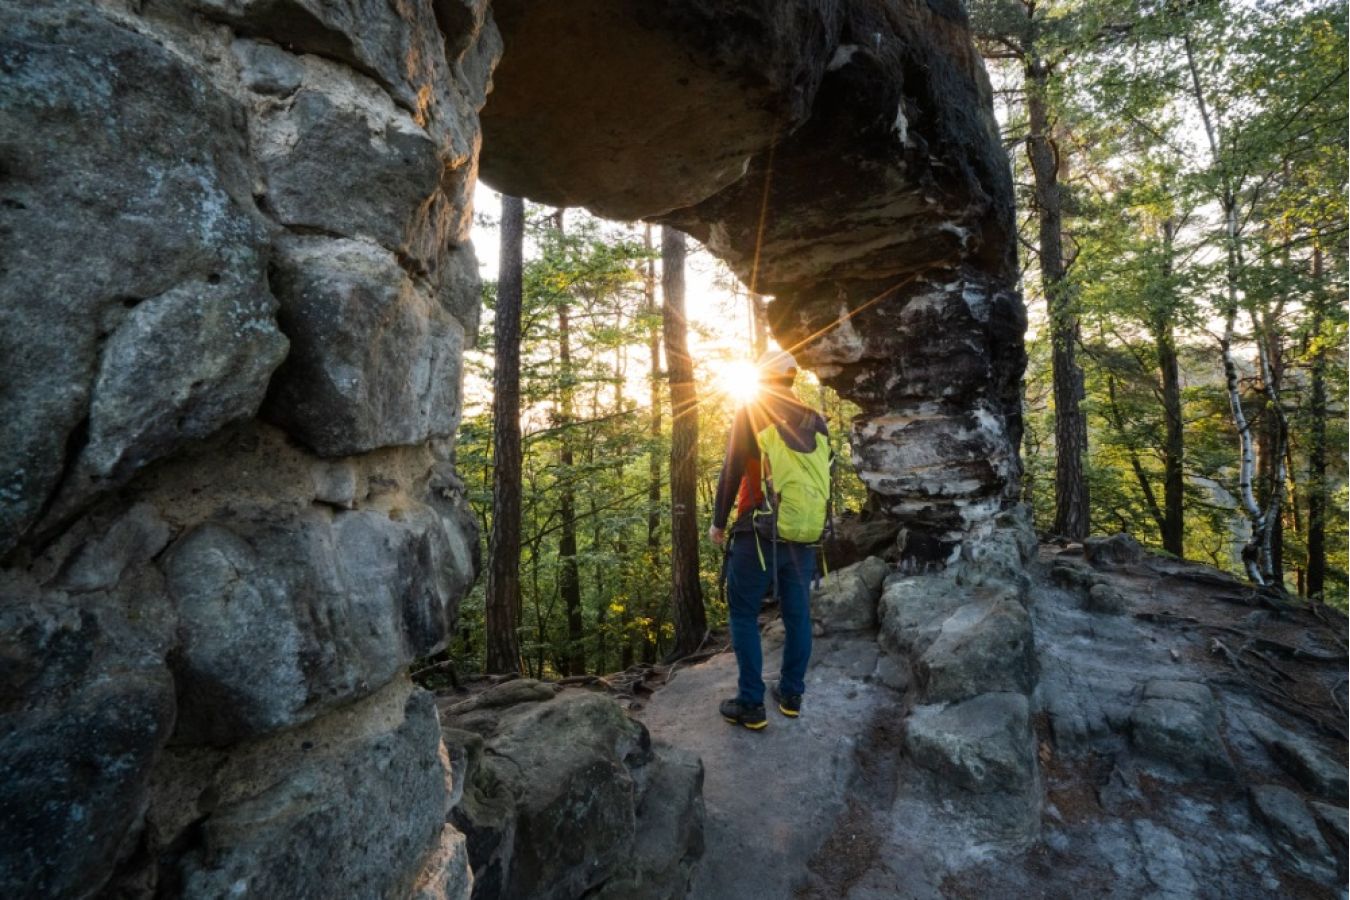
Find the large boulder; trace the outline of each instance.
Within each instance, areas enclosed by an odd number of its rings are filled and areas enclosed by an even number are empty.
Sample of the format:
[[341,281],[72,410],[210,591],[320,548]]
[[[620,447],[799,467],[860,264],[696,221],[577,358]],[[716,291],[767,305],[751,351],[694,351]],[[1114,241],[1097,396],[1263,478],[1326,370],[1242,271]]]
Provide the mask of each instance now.
[[463,714],[448,717],[444,735],[451,754],[465,759],[466,787],[451,819],[468,835],[469,854],[475,874],[474,900],[521,897],[559,900],[580,896],[683,898],[693,864],[702,852],[701,762],[672,748],[653,748],[644,726],[628,717],[611,698],[585,692],[566,692],[546,701],[527,691],[517,705],[476,704]]
[[97,573],[92,565],[76,568],[73,580],[94,589],[80,592],[45,591],[29,579],[0,572],[0,691],[6,699],[0,710],[0,893],[9,897],[67,897],[97,892],[108,878],[112,862],[132,851],[148,800],[154,768],[174,724],[174,683],[162,660],[173,619],[154,579],[132,578],[125,588],[136,596],[146,617],[131,615],[115,584],[105,584],[108,567]]
[[[293,340],[292,352],[276,374],[264,414],[321,456],[342,456],[385,446],[415,444],[454,434],[460,418],[459,383],[465,336],[464,326],[440,304],[438,297],[409,278],[393,252],[367,242],[300,236],[280,243],[274,267],[274,286],[281,300],[280,321]],[[477,292],[477,273],[464,273],[468,283],[459,289]]]
[[155,801],[147,814],[147,856],[160,859],[159,884],[162,892],[191,897],[261,896],[266,897],[409,896],[415,883],[428,896],[455,896],[454,882],[465,882],[453,832],[445,832],[451,786],[433,698],[403,678],[363,700],[312,723],[225,754],[207,747],[172,750],[156,782]]
[[811,596],[811,618],[821,623],[827,633],[866,630],[877,627],[877,608],[883,581],[891,570],[886,562],[876,557],[870,557],[862,561],[826,575]]
[[919,765],[961,788],[974,793],[1013,793],[1025,791],[1036,781],[1036,766],[1032,750],[1029,704],[1025,696],[1017,693],[989,693],[952,705],[921,706],[915,709],[906,723],[905,752]]
[[1126,565],[1138,562],[1143,558],[1143,549],[1134,537],[1124,532],[1109,536],[1099,536],[1089,537],[1083,544],[1084,557],[1093,565],[1102,567]]
[[1029,694],[1034,684],[1034,649],[1030,617],[1018,601],[1005,596],[991,601],[970,603],[960,607],[943,621],[935,638],[914,663],[917,689],[922,702],[931,704],[953,702],[989,692],[1017,692]]
[[179,612],[181,645],[175,655],[179,716],[176,738],[179,742],[225,744],[294,725],[386,685],[412,660],[443,648],[460,597],[473,573],[469,545],[475,536],[428,504],[404,507],[397,518],[378,510],[332,511],[319,508],[284,522],[238,517],[205,523],[189,531],[168,550],[165,565],[169,589]]

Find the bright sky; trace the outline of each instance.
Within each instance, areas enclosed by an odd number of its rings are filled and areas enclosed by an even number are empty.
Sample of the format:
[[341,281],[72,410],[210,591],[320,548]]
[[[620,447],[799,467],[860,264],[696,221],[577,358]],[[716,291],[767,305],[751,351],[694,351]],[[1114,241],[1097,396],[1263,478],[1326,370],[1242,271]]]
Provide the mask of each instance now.
[[[715,376],[714,381],[725,392],[734,396],[739,386],[735,374],[744,375],[747,369],[732,365],[737,359],[748,363],[751,352],[751,322],[749,305],[744,296],[734,296],[724,285],[731,285],[733,277],[724,265],[690,238],[686,269],[686,309],[690,322],[689,345],[696,366]],[[500,194],[480,182],[475,191],[475,218],[471,236],[479,261],[480,275],[484,281],[494,281],[498,276],[499,252],[499,228],[482,223],[484,217],[494,223],[500,219]],[[643,362],[629,367],[633,391],[645,390],[645,348],[634,348],[635,356],[642,356]],[[466,375],[465,398],[471,405],[488,397],[487,386]],[[770,338],[770,347],[778,346]]]
[[[691,349],[696,357],[699,351],[708,351],[720,356],[733,351],[744,352],[750,326],[748,303],[716,284],[719,279],[725,281],[731,277],[726,267],[690,238],[686,270],[686,310],[695,331],[690,338]],[[497,227],[482,224],[479,217],[485,216],[494,222],[500,219],[500,194],[479,181],[475,193],[475,219],[471,236],[479,261],[480,275],[486,281],[497,280],[499,259],[499,235]],[[655,239],[659,241],[659,230]]]

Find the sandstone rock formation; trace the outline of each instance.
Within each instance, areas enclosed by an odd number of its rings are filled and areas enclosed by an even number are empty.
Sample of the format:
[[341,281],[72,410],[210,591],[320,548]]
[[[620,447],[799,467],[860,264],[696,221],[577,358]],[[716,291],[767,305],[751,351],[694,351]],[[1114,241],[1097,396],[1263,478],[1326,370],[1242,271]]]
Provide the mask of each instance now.
[[853,427],[854,460],[878,507],[904,524],[903,553],[922,560],[948,560],[964,536],[985,530],[1010,498],[1019,475],[1023,310],[1016,292],[1010,178],[993,119],[988,84],[958,3],[911,0],[895,3],[755,0],[751,3],[503,0],[493,7],[507,47],[484,118],[483,178],[506,191],[622,217],[652,217],[688,231],[728,262],[751,288],[774,296],[768,317],[779,341],[864,411]]
[[555,698],[552,687],[519,680],[490,690],[475,701],[443,706],[445,740],[463,787],[450,819],[466,833],[469,859],[475,874],[473,900],[495,900],[519,897],[560,900],[584,896],[625,900],[672,900],[685,897],[692,871],[703,851],[702,762],[689,752],[653,744],[644,726],[628,717],[611,698],[573,690]]
[[64,0],[0,9],[0,368],[0,635],[5,703],[0,713],[0,893],[8,897],[121,896],[465,896],[469,883],[462,838],[446,821],[451,787],[433,704],[405,680],[410,660],[443,647],[477,565],[477,535],[451,465],[463,346],[475,335],[480,291],[468,230],[482,106],[501,41],[482,4],[265,2],[99,3]]
[[[991,118],[989,91],[956,2],[694,2],[470,0],[56,0],[1,8],[0,15],[0,489],[0,761],[0,855],[0,892],[7,896],[191,895],[462,897],[471,888],[465,860],[476,852],[445,819],[456,793],[430,702],[405,680],[409,660],[442,647],[476,567],[476,538],[453,467],[462,349],[476,338],[479,289],[468,229],[481,145],[495,184],[535,198],[672,223],[696,235],[774,302],[771,317],[778,337],[865,410],[853,437],[877,511],[900,525],[896,555],[952,562],[985,546],[1017,479],[1022,310],[1013,288],[1010,180]],[[677,833],[693,847],[690,821],[654,807],[649,782],[693,797],[689,760],[625,767],[636,799],[632,856],[605,887],[617,896],[687,877],[643,835]],[[567,871],[541,858],[537,872]]]
[[[728,728],[707,711],[736,688],[736,663],[727,654],[676,675],[639,713],[656,738],[699,753],[705,759],[708,842],[693,894],[703,900],[731,900],[747,896],[818,898],[1093,896],[1144,897],[1339,897],[1346,874],[1344,667],[1343,619],[1322,623],[1309,609],[1257,610],[1258,598],[1209,568],[1139,553],[1092,570],[1094,588],[1110,588],[1121,605],[1108,615],[1086,606],[1079,586],[1062,587],[1056,577],[1082,550],[1045,548],[1009,578],[1005,549],[1032,550],[1014,515],[962,564],[939,574],[893,574],[872,598],[882,613],[878,631],[845,631],[817,639],[800,719],[776,716],[760,734]],[[1212,643],[1230,641],[1243,666],[1263,666],[1241,633],[1271,641],[1288,694],[1243,675]],[[778,638],[766,627],[766,673],[776,668]],[[938,671],[972,676],[933,680]]]

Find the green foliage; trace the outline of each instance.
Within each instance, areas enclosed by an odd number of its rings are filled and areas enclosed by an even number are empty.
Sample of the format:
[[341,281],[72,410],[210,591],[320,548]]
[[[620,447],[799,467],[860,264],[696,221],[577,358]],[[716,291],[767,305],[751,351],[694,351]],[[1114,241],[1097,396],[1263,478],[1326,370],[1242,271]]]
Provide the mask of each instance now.
[[[1314,419],[1326,422],[1331,501],[1327,518],[1328,600],[1344,605],[1346,593],[1345,491],[1346,395],[1346,11],[1343,3],[1221,0],[1153,2],[980,0],[971,4],[973,21],[997,83],[1007,87],[1006,139],[1012,147],[1025,135],[1025,112],[1018,95],[1028,63],[1041,59],[1051,67],[1047,87],[1063,185],[1069,288],[1082,329],[1081,347],[1094,530],[1124,530],[1157,547],[1161,533],[1145,487],[1161,502],[1165,421],[1161,401],[1160,341],[1171,340],[1180,358],[1185,448],[1185,554],[1237,572],[1248,523],[1238,504],[1238,445],[1219,356],[1229,272],[1237,273],[1235,346],[1243,408],[1256,430],[1270,428],[1272,415],[1256,353],[1257,342],[1264,344],[1290,431],[1282,522],[1287,586],[1298,591],[1305,566],[1310,439]],[[1054,434],[1049,365],[1038,282],[1030,277],[1023,283],[1033,318],[1026,383],[1025,493],[1041,523],[1053,518]],[[1025,159],[1013,154],[1027,255],[1034,254],[1036,219]],[[1319,352],[1328,360],[1326,408],[1310,408],[1310,372]],[[1236,241],[1229,237],[1221,208],[1230,196],[1238,212]]]
[[[651,435],[650,331],[660,329],[660,313],[649,308],[643,273],[655,254],[645,248],[640,230],[569,210],[561,233],[551,212],[527,204],[527,239],[522,310],[521,397],[523,442],[522,567],[522,653],[532,674],[558,675],[570,646],[560,588],[561,494],[568,485],[574,494],[586,661],[590,672],[610,672],[633,662],[661,659],[674,637],[670,604],[669,489],[670,420],[668,390],[663,372],[658,382],[662,425],[658,436]],[[457,442],[457,467],[465,481],[486,556],[492,512],[491,320],[485,322],[479,350],[466,355],[466,413]],[[718,387],[718,376],[731,354],[694,354],[699,398],[698,493],[701,523],[710,523],[713,498],[734,404]],[[823,403],[843,465],[838,476],[846,502],[858,507],[865,491],[850,471],[844,435],[855,409],[809,381],[802,389],[804,400]],[[481,580],[462,604],[458,637],[450,650],[459,667],[472,672],[482,667],[484,585]],[[707,541],[701,544],[701,572],[710,626],[725,623],[726,607],[719,591],[721,552]],[[651,455],[661,462],[654,542],[648,534]],[[564,367],[559,355],[559,311],[567,309],[571,362]],[[484,285],[485,308],[494,308],[495,284]],[[708,338],[714,329],[694,321],[690,328]],[[572,465],[562,463],[564,444],[572,451]]]

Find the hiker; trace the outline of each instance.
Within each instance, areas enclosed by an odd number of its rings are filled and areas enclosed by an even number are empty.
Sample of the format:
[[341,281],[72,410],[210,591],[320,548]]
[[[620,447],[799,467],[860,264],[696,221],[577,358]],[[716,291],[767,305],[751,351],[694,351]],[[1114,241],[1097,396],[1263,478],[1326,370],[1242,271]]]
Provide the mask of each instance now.
[[[758,731],[767,725],[758,616],[762,600],[772,589],[779,602],[786,633],[780,677],[772,692],[782,715],[795,718],[800,714],[806,669],[811,653],[810,584],[816,570],[816,548],[828,515],[830,450],[825,420],[792,393],[798,365],[790,353],[770,350],[758,359],[760,390],[758,398],[742,406],[735,415],[718,484],[709,540],[720,546],[729,540],[724,560],[732,642],[739,669],[738,695],[721,703],[720,712],[729,723]],[[728,535],[726,529],[733,504],[737,515]]]

